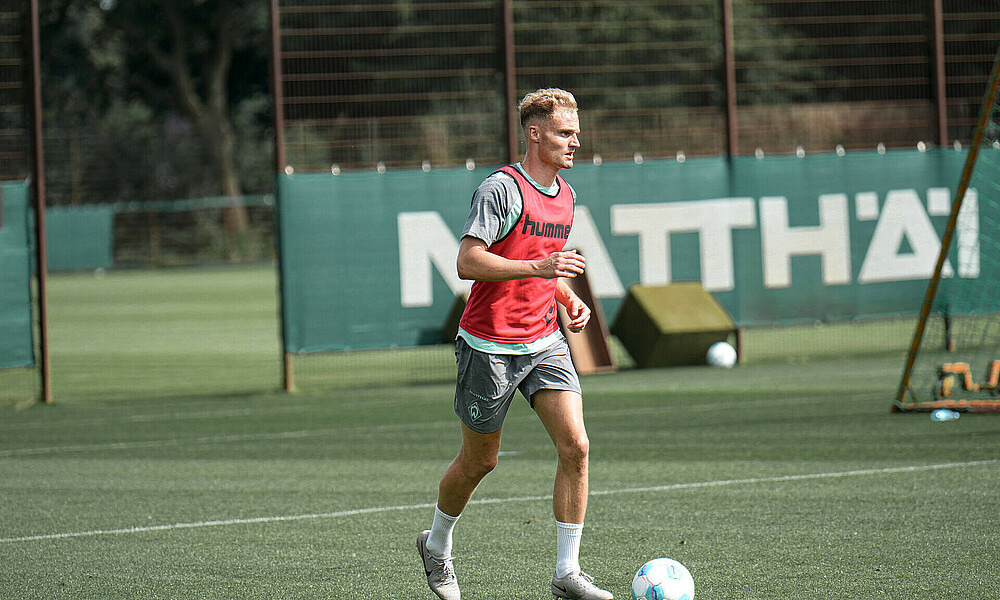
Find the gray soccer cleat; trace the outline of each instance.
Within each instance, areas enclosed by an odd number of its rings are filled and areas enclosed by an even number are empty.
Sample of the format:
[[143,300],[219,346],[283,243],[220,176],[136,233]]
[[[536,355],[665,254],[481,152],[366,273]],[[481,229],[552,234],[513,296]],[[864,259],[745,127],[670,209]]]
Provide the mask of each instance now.
[[551,590],[555,597],[573,600],[613,600],[613,594],[594,585],[593,577],[579,570],[562,578],[553,577]]
[[427,530],[419,534],[417,541],[417,548],[422,560],[429,587],[435,594],[443,600],[461,600],[461,595],[455,574],[451,557],[441,560],[430,555],[426,548],[426,541],[431,531]]

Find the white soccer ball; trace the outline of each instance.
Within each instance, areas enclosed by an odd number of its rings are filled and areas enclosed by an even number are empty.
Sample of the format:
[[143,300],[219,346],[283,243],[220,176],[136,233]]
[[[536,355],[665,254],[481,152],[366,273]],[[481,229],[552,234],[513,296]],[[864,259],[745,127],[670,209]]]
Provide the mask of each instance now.
[[640,568],[633,579],[631,591],[633,600],[694,600],[694,583],[691,575],[687,568],[677,561],[667,558],[658,558],[648,562]]
[[709,365],[720,367],[733,367],[737,361],[737,354],[735,349],[727,342],[717,342],[710,347],[707,354],[707,361]]

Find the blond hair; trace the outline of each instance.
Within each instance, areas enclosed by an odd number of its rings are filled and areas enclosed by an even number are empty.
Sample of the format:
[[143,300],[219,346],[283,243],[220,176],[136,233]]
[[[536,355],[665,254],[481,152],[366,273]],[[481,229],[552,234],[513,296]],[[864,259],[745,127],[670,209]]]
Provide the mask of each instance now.
[[537,118],[549,118],[557,110],[562,109],[577,110],[577,104],[574,96],[570,92],[557,88],[550,88],[546,89],[539,89],[524,96],[517,106],[519,112],[522,129],[531,121]]

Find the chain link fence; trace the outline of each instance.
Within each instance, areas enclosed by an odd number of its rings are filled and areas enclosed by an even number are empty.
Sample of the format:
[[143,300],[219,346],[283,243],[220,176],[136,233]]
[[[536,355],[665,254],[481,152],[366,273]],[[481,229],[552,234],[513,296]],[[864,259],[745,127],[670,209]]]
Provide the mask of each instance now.
[[22,179],[27,177],[30,165],[29,152],[27,71],[30,67],[28,60],[25,10],[27,3],[21,0],[0,0],[0,181]]
[[894,0],[885,2],[813,0],[659,0],[612,2],[605,0],[528,1],[319,3],[308,0],[285,0],[280,3],[286,162],[298,171],[499,164],[511,159],[511,100],[539,87],[558,86],[574,91],[580,101],[584,154],[598,160],[756,153],[828,152],[857,148],[934,146],[967,143],[1000,32],[1000,11],[988,0]]

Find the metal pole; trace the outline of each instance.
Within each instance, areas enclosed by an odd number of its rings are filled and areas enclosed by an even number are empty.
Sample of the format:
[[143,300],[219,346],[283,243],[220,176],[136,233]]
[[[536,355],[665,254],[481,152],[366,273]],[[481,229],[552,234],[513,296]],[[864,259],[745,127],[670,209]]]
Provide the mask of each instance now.
[[36,264],[38,284],[38,290],[41,378],[43,403],[52,403],[51,379],[48,336],[47,275],[47,257],[45,220],[46,202],[44,149],[43,145],[40,58],[40,32],[37,0],[30,0],[31,74],[31,83],[33,155],[33,190],[35,213]]
[[285,170],[283,91],[282,82],[282,57],[280,27],[280,13],[279,0],[269,0],[270,10],[271,74],[272,98],[272,114],[274,130],[274,164],[276,173],[281,173]]
[[736,80],[735,52],[734,47],[734,27],[732,15],[732,0],[721,0],[725,83],[727,152],[730,157],[737,156],[739,147],[738,140]]
[[502,0],[503,19],[504,73],[507,140],[507,155],[508,163],[516,163],[519,159],[519,120],[515,118],[514,107],[517,101],[516,92],[516,72],[513,0]]
[[936,113],[937,139],[939,146],[945,146],[949,143],[948,134],[947,95],[944,38],[944,24],[942,0],[933,0],[932,5],[933,38],[934,50],[934,69]]
[[269,0],[270,10],[271,79],[272,97],[272,112],[274,136],[275,202],[275,227],[278,257],[277,266],[279,309],[279,326],[282,348],[282,377],[284,390],[291,393],[296,390],[291,353],[286,350],[287,346],[285,336],[284,313],[281,307],[283,291],[283,271],[281,265],[281,240],[278,216],[280,212],[281,199],[279,182],[286,165],[284,146],[284,106],[282,80],[282,57],[280,27],[280,11],[279,0]]

